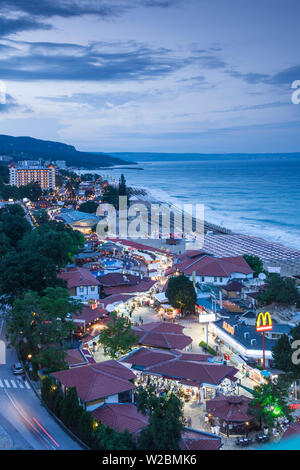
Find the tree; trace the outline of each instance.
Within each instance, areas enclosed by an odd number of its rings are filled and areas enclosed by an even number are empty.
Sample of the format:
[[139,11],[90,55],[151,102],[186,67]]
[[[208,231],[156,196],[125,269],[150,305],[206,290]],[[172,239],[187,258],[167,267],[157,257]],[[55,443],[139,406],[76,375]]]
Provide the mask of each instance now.
[[[29,222],[25,218],[23,209],[17,205],[10,206],[12,207],[7,206],[0,210],[0,218],[1,230],[9,239],[11,246],[16,247],[17,243],[21,240],[25,233],[31,231],[31,226]],[[17,209],[18,206],[21,209]]]
[[189,278],[183,275],[175,276],[169,279],[168,283],[168,287],[166,291],[166,295],[172,307],[180,309],[182,313],[189,311],[193,312],[195,308],[196,299],[197,299],[195,290],[192,281],[189,280]]
[[298,342],[300,344],[300,324],[290,330],[289,336],[283,335],[279,338],[272,349],[273,359],[274,359],[275,367],[287,373],[289,378],[292,380],[300,380],[300,365],[293,361],[293,352],[297,352],[292,346],[294,342]]
[[35,219],[38,225],[48,223],[50,220],[48,214],[46,210],[37,210],[39,211],[35,211],[34,214]]
[[64,282],[57,277],[57,268],[53,261],[37,252],[33,252],[28,249],[21,254],[17,251],[9,251],[6,255],[0,262],[0,296],[5,296],[7,302],[11,303],[17,298],[23,295],[26,291],[31,290],[41,294],[47,287],[63,286]]
[[82,417],[84,413],[84,409],[80,406],[78,398],[77,391],[75,387],[71,387],[66,391],[63,399],[61,403],[60,412],[60,416],[65,425],[75,433],[80,429],[80,422]]
[[257,277],[258,277],[259,274],[264,272],[263,263],[261,259],[257,256],[253,255],[247,255],[247,254],[243,256],[245,260],[253,271],[254,271],[254,276]]
[[96,213],[98,206],[98,205],[96,202],[92,201],[87,201],[79,206],[79,211],[89,213]]
[[12,309],[8,310],[6,316],[6,323],[7,335],[11,346],[17,347],[21,352],[25,350],[24,343],[26,344],[26,348],[33,356],[33,361],[37,366],[49,368],[51,371],[66,367],[64,341],[71,336],[73,330],[75,330],[75,325],[72,320],[71,316],[80,312],[82,307],[77,301],[69,297],[68,290],[61,288],[47,288],[40,297],[36,292],[29,291],[23,297],[14,301]]
[[300,301],[300,298],[295,279],[287,277],[282,277],[276,273],[270,273],[267,277],[264,290],[257,296],[257,299],[264,304],[267,304],[273,302],[284,305],[289,305],[297,303]]
[[119,197],[117,188],[113,186],[109,185],[108,185],[104,187],[102,197],[102,202],[113,205],[116,208],[114,209],[118,209],[119,205]]
[[40,253],[40,255],[48,258],[55,263],[56,266],[63,267],[72,260],[72,255],[79,251],[79,245],[71,234],[66,231],[58,231],[52,230],[40,232],[35,230],[25,236],[18,245],[18,251],[23,252],[30,250],[31,252]]
[[144,450],[179,450],[181,435],[184,429],[185,424],[185,420],[183,412],[183,402],[173,393],[166,397],[160,397],[156,396],[154,388],[150,386],[147,390],[141,387],[138,390],[136,403],[138,411],[145,415],[149,415],[149,422],[147,427],[143,429],[138,438],[138,448]]
[[268,380],[267,382],[255,387],[253,391],[253,398],[249,405],[248,412],[261,422],[264,421],[268,426],[273,427],[275,424],[277,419],[284,417],[289,418],[291,411],[288,404],[288,399],[290,383],[284,379],[280,378],[276,380]]
[[281,335],[279,339],[276,342],[272,349],[272,354],[276,369],[277,368],[285,372],[292,372],[292,359],[291,361],[292,351],[290,341],[287,335]]
[[39,183],[35,182],[32,182],[27,185],[19,187],[19,197],[22,198],[27,198],[32,201],[36,201],[42,196],[43,192]]
[[132,327],[130,322],[127,318],[119,317],[116,312],[111,312],[109,321],[106,328],[101,331],[99,337],[99,343],[103,346],[105,355],[109,355],[111,358],[115,359],[122,354],[125,354],[129,351],[136,345],[138,340],[138,336],[132,331]]

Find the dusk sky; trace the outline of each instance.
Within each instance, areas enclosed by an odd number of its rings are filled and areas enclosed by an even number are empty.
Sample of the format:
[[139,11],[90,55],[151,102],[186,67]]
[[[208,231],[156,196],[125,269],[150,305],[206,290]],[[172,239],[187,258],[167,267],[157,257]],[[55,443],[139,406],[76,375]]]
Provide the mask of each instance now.
[[300,0],[51,0],[0,0],[0,79],[6,84],[7,99],[5,104],[0,104],[0,134],[23,135],[73,144],[80,150],[113,152],[118,151],[219,153],[238,152],[285,152],[300,151],[300,105],[291,104],[292,82],[300,79]]

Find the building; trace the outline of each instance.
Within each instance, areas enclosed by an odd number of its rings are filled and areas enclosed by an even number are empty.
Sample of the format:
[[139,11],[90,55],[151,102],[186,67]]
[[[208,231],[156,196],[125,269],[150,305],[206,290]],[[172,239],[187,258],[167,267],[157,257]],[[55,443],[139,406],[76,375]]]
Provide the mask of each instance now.
[[[242,324],[235,315],[229,315],[229,316],[210,324],[209,327],[211,333],[218,338],[220,351],[229,355],[232,360],[238,355],[241,355],[247,363],[252,364],[255,368],[255,365],[262,365],[263,353],[263,338],[261,333],[256,332],[255,326],[253,325]],[[291,327],[286,324],[273,323],[273,330],[265,332],[265,353],[266,365],[267,367],[271,365],[272,357],[272,349],[279,337],[284,334],[289,334]]]
[[41,165],[37,160],[37,162],[23,161],[25,162],[20,162],[16,165],[10,165],[9,171],[10,173],[10,185],[19,187],[27,185],[34,182],[38,183],[43,190],[55,189],[55,167],[51,164],[46,167]]
[[235,377],[239,370],[232,366],[227,366],[222,363],[212,362],[215,360],[207,355],[175,350],[169,351],[155,349],[141,348],[128,354],[122,361],[127,364],[131,369],[136,371],[137,376],[154,383],[160,380],[169,382],[170,385],[174,384],[177,389],[182,389],[196,397],[198,402],[208,398],[214,398],[217,393],[221,393],[222,387],[237,380]]
[[103,361],[105,362],[84,365],[57,372],[51,374],[56,381],[61,384],[64,393],[72,387],[76,387],[80,403],[87,411],[93,411],[106,404],[133,403],[133,391],[136,387],[133,382],[136,377],[133,371],[114,360]]
[[193,255],[195,254],[192,252],[187,252],[179,258],[179,262],[164,272],[167,276],[183,274],[187,276],[196,283],[202,284],[203,283],[222,286],[227,285],[230,280],[237,279],[253,279],[253,271],[242,256],[229,257],[223,258],[216,258],[205,253]]
[[134,326],[132,329],[138,337],[138,344],[142,345],[156,348],[169,349],[180,349],[180,350],[188,348],[192,343],[192,338],[184,334],[183,331],[184,327],[182,325],[170,323],[162,322],[153,322],[138,326]]
[[95,227],[102,218],[91,214],[79,211],[66,209],[62,209],[60,213],[54,217],[56,220],[61,221],[75,230],[78,230],[83,233],[91,233],[93,227]]
[[99,282],[88,269],[77,267],[61,271],[57,276],[65,281],[66,281],[68,290],[71,297],[82,301],[95,300],[99,299]]

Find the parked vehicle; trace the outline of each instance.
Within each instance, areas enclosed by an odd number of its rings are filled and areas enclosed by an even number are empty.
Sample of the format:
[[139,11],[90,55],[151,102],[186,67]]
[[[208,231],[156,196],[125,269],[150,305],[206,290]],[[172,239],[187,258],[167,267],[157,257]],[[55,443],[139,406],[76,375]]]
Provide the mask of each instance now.
[[19,363],[17,363],[12,366],[12,370],[13,374],[17,375],[25,373],[24,372],[22,365]]

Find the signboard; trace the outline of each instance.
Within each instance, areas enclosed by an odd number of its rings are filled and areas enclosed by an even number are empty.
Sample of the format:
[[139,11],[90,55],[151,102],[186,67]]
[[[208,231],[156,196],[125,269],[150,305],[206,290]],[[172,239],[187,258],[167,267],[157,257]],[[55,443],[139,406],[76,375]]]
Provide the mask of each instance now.
[[256,321],[256,331],[258,332],[262,332],[269,331],[273,329],[272,320],[269,312],[265,312],[265,313],[262,312],[258,314]]
[[234,335],[234,327],[226,322],[224,320],[223,322],[223,329],[225,330],[232,335]]

